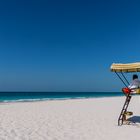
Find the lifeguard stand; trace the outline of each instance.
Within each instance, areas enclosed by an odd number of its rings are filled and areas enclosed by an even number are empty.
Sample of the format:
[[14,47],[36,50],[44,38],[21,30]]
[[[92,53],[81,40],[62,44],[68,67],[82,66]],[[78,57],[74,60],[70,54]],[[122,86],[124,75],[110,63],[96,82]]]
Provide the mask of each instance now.
[[[127,73],[140,72],[140,62],[137,63],[122,64],[118,63],[119,64],[114,63],[112,64],[110,70],[111,68],[111,71],[116,73],[116,74],[123,83],[125,85],[126,89],[130,90],[129,89],[128,87],[129,83],[126,77],[125,77],[124,73]],[[129,122],[127,117],[133,115],[133,112],[131,112],[127,111],[129,104],[131,100],[132,95],[135,94],[140,94],[140,89],[135,89],[135,93],[133,89],[133,92],[131,92],[131,90],[126,93],[128,94],[125,94],[126,98],[125,102],[122,109],[118,119],[118,125],[120,126],[124,124],[128,124],[131,122]]]

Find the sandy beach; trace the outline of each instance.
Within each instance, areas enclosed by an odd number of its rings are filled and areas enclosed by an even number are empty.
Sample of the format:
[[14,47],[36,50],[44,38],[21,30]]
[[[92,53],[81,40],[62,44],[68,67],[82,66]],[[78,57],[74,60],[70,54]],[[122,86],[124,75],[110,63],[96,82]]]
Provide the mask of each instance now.
[[[117,140],[138,140],[140,137],[140,124],[139,126],[140,119],[136,121],[139,121],[134,125],[129,125],[117,126],[117,120],[125,99],[125,97],[111,97],[107,98],[102,98],[84,99],[62,100],[45,101],[35,102],[28,102],[6,103],[0,103],[0,140],[112,140],[110,139]],[[128,110],[133,111],[135,117],[140,118],[140,96],[134,96],[131,101]]]

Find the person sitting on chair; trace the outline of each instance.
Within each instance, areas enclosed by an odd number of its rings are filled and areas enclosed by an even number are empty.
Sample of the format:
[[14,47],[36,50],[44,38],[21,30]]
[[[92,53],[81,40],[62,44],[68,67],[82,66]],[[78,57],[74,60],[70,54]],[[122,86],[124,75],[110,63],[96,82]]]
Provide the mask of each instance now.
[[138,79],[138,75],[134,74],[133,77],[133,79],[131,83],[128,87],[130,90],[131,88],[131,92],[134,93],[135,93],[135,90],[139,88],[140,88],[140,80]]
[[132,79],[133,79],[131,83],[128,87],[129,88],[123,88],[122,91],[126,94],[132,93],[136,93],[136,89],[140,88],[140,80],[138,79],[138,75],[134,74]]
[[128,87],[130,89],[136,89],[140,87],[140,80],[138,79],[138,75],[134,74],[133,77],[133,79],[131,83]]

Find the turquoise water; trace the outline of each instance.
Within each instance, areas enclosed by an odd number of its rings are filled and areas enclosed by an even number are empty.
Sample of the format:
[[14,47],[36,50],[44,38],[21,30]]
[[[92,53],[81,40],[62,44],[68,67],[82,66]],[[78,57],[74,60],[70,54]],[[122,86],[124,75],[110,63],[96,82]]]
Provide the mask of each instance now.
[[111,97],[124,96],[124,94],[120,92],[113,92],[115,93],[111,92],[0,92],[0,100],[1,102],[18,101],[30,101],[45,100],[68,99],[85,98],[96,98],[107,97]]

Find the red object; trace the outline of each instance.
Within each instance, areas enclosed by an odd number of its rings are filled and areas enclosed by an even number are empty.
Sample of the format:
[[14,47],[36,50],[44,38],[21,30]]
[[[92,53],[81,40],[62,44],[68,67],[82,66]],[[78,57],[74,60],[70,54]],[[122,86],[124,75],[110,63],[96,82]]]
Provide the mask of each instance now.
[[131,91],[131,89],[127,88],[122,88],[122,90],[125,94],[129,94]]

